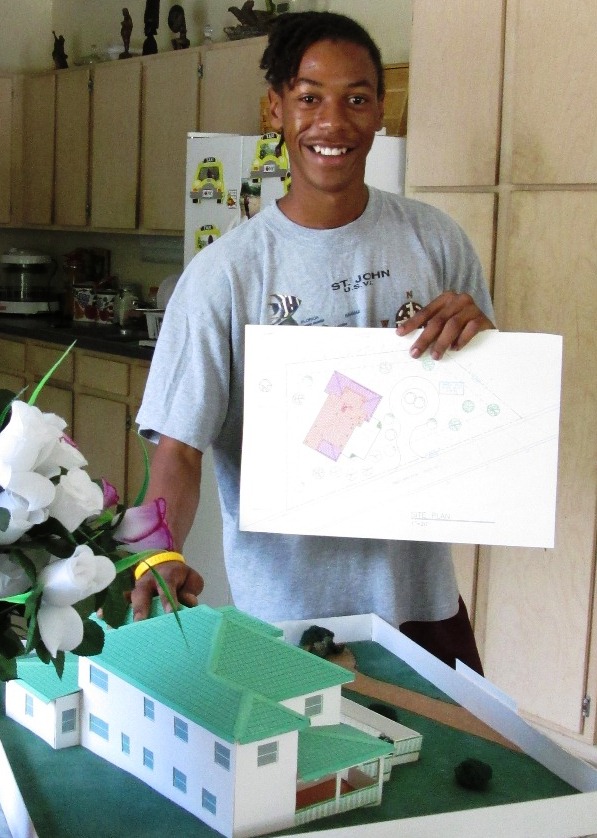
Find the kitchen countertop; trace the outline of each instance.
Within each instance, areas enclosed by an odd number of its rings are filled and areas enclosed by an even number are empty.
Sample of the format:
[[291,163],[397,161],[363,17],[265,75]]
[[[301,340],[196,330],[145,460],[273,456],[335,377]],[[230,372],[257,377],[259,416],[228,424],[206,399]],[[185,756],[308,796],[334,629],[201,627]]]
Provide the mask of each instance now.
[[41,315],[0,315],[0,336],[10,336],[36,339],[67,346],[76,340],[76,347],[132,358],[151,360],[153,353],[153,347],[139,346],[139,340],[147,337],[146,332],[138,331],[123,335],[117,325],[78,324],[67,321],[59,315]]

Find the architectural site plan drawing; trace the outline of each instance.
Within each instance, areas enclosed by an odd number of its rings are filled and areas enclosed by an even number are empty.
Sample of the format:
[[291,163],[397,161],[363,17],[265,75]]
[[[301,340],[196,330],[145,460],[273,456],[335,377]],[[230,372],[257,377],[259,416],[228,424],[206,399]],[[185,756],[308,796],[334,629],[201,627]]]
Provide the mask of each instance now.
[[483,332],[461,351],[449,351],[437,362],[427,353],[415,361],[408,352],[417,335],[398,337],[392,329],[372,329],[248,326],[246,332],[245,403],[241,484],[241,529],[254,531],[539,547],[554,546],[562,339],[557,335]]

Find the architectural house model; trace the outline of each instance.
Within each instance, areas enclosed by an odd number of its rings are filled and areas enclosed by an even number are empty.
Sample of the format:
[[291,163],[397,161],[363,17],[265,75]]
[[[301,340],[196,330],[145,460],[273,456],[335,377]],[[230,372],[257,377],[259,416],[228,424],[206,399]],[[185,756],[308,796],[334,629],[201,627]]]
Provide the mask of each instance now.
[[324,816],[381,801],[383,777],[392,762],[416,760],[422,739],[417,733],[341,697],[341,687],[355,678],[351,672],[283,641],[282,631],[230,607],[214,609],[204,605],[177,613],[164,615],[107,632],[103,653],[92,658],[67,657],[63,678],[33,657],[19,660],[19,679],[6,684],[6,714],[35,732],[57,749],[78,743],[140,779],[226,836],[252,836],[303,824]]

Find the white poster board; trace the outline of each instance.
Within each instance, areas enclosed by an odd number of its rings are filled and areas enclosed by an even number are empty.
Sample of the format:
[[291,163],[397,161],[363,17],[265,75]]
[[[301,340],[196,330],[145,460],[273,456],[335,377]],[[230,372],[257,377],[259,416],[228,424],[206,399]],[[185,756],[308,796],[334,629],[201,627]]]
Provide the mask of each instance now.
[[392,329],[362,329],[250,326],[246,327],[245,403],[241,487],[240,525],[243,530],[285,533],[537,547],[554,547],[562,339],[557,335],[483,332],[461,351],[450,351],[438,362],[427,353],[415,361],[408,352],[417,335],[399,338]]

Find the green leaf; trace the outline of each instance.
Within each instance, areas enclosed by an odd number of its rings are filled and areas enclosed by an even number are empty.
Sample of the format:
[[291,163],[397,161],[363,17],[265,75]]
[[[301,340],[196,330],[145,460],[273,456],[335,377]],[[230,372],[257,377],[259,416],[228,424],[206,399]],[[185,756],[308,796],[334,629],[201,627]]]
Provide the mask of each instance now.
[[163,551],[155,549],[148,550],[142,551],[132,554],[130,554],[115,562],[116,573],[119,574],[135,565],[144,559]]
[[98,654],[102,651],[104,644],[104,632],[101,626],[94,620],[87,619],[83,621],[84,634],[83,641],[73,651],[74,654],[81,656],[90,656]]
[[35,644],[35,651],[39,659],[45,664],[50,664],[53,660],[51,655],[49,651],[41,639],[38,634],[36,643]]
[[5,532],[8,528],[10,521],[10,513],[5,507],[0,507],[0,531]]
[[146,444],[141,436],[137,433],[137,438],[141,446],[144,460],[144,477],[142,485],[134,501],[133,506],[138,506],[142,504],[145,498],[149,484],[150,470],[150,462]]
[[0,634],[0,655],[6,658],[13,658],[24,654],[24,648],[20,637],[10,626]]
[[0,390],[0,431],[4,426],[8,415],[11,409],[12,402],[16,400],[25,392],[26,388],[22,388],[18,393],[13,393],[10,391],[3,389]]
[[101,608],[103,620],[110,626],[114,628],[118,627],[124,624],[126,619],[130,603],[126,596],[126,592],[130,592],[132,585],[130,574],[123,573],[118,575],[115,579],[108,587],[101,599],[98,597],[97,605]]
[[162,576],[159,573],[154,567],[150,567],[150,571],[153,575],[159,587],[171,606],[180,630],[187,646],[189,646],[178,612],[180,608],[178,604],[174,599]]
[[64,670],[65,662],[65,655],[64,651],[60,650],[56,653],[56,657],[51,659],[52,663],[59,678],[62,678]]
[[33,391],[27,403],[31,406],[35,405],[35,403],[40,392],[45,384],[54,372],[74,347],[76,343],[74,340],[61,356],[42,378]]
[[7,658],[0,654],[0,681],[7,681],[16,679],[17,675],[17,668],[16,659],[12,658]]

